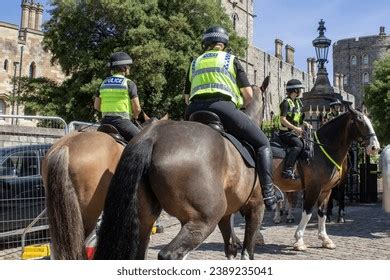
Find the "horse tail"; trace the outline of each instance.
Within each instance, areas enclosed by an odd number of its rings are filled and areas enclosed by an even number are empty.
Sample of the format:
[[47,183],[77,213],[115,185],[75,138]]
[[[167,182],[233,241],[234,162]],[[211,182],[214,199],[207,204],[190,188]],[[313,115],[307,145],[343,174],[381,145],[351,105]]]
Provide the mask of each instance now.
[[52,242],[52,250],[56,259],[86,259],[84,244],[85,234],[79,203],[76,193],[69,175],[68,167],[69,163],[69,151],[67,146],[55,150],[48,155],[47,160],[48,171],[47,174],[46,201],[47,211]]
[[111,181],[107,196],[103,213],[103,220],[98,233],[98,243],[94,258],[97,259],[134,259],[137,253],[138,243],[139,222],[137,204],[137,192],[139,183],[143,176],[148,170],[150,166],[154,141],[150,138],[146,138],[126,147],[123,152],[115,173]]

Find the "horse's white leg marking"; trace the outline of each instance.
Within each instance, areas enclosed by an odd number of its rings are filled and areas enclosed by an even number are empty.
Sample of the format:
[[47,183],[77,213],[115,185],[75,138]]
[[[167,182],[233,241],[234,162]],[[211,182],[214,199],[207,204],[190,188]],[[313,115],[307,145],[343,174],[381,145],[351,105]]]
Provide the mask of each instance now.
[[318,237],[321,241],[322,239],[322,246],[323,248],[334,249],[336,248],[335,244],[333,242],[328,236],[326,232],[326,215],[323,215],[323,217],[320,217],[318,214]]
[[246,249],[242,252],[241,256],[241,260],[249,260],[250,258],[249,259],[249,254]]
[[189,252],[185,255],[184,256],[182,260],[186,260],[188,257],[191,251]]
[[304,244],[303,237],[305,229],[312,215],[311,213],[309,214],[307,214],[305,210],[304,212],[303,210],[301,220],[295,233],[295,237],[296,241],[294,244],[294,249],[299,251],[303,251],[307,249],[306,245]]

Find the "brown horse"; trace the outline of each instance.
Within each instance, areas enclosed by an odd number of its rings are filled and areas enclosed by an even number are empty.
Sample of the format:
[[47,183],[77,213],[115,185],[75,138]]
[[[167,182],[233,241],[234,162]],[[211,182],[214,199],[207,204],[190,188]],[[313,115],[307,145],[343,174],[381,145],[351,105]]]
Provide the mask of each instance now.
[[123,150],[124,146],[118,143],[110,135],[100,132],[75,132],[65,136],[55,143],[46,155],[42,162],[42,176],[46,194],[46,203],[51,239],[52,256],[57,259],[86,259],[84,240],[94,230],[97,220],[102,210],[109,184]]
[[317,133],[318,139],[317,143],[314,147],[314,156],[309,164],[302,162],[298,163],[301,175],[301,180],[294,181],[283,179],[281,173],[283,166],[283,159],[273,159],[274,183],[286,192],[291,192],[304,190],[304,196],[302,217],[295,234],[296,241],[294,244],[294,250],[305,250],[306,248],[303,239],[305,229],[311,217],[313,208],[316,202],[318,206],[318,237],[323,241],[322,246],[331,249],[335,248],[335,244],[328,236],[326,232],[325,225],[327,204],[330,194],[332,188],[337,185],[342,175],[336,165],[341,166],[345,165],[347,154],[352,141],[362,139],[366,147],[367,153],[371,155],[379,150],[379,144],[372,125],[369,119],[360,112],[348,107],[348,111],[322,126]]
[[[241,156],[234,146],[216,130],[200,123],[185,121],[163,121],[149,126],[134,138],[125,149],[111,183],[105,205],[102,225],[99,231],[99,238],[95,259],[145,259],[151,229],[162,209],[179,220],[183,226],[176,237],[158,253],[158,259],[183,259],[194,250],[213,232],[217,225],[221,230],[225,245],[225,253],[228,258],[235,258],[238,249],[232,238],[230,224],[230,215],[239,210],[246,218],[245,236],[241,255],[241,259],[253,259],[255,242],[254,238],[255,232],[262,220],[264,208],[259,182],[254,168],[248,168]],[[255,88],[253,100],[246,111],[252,119],[260,120],[263,110],[259,88]]]
[[[124,146],[115,141],[113,137],[105,133],[87,131],[89,132],[74,132],[59,139],[51,148],[43,159],[41,172],[46,193],[47,212],[51,237],[52,257],[58,259],[86,259],[85,239],[95,228],[98,218],[102,211],[108,188],[110,182],[123,150]],[[148,115],[144,115],[145,121],[144,126],[156,120],[155,118],[149,119]]]

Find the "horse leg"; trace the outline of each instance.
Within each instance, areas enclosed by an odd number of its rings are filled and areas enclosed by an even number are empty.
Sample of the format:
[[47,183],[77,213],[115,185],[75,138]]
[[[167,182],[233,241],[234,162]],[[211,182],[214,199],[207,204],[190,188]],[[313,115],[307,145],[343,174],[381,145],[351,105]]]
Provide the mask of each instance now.
[[281,223],[281,214],[283,206],[283,202],[281,201],[282,202],[278,202],[277,205],[274,216],[273,221],[276,225],[277,224]]
[[[214,230],[218,222],[217,221],[203,220],[204,218],[201,220],[192,220],[184,224],[175,238],[166,246],[160,251],[158,255],[158,259],[164,260],[185,259],[189,253],[197,248]],[[218,220],[219,220],[223,217],[219,217]]]
[[162,209],[160,204],[150,189],[150,186],[142,182],[139,187],[138,192],[138,202],[139,224],[139,242],[136,257],[136,259],[147,259],[147,252],[150,239],[151,232],[155,222],[160,214]]
[[242,244],[240,240],[236,234],[235,235],[234,226],[234,215],[236,214],[231,214],[230,217],[230,229],[232,237],[231,237],[234,243],[236,244],[237,248],[242,248]]
[[336,247],[332,240],[329,238],[326,232],[326,218],[325,209],[327,209],[327,199],[329,198],[331,190],[328,191],[322,192],[321,193],[318,199],[318,229],[318,238],[323,241],[322,242],[322,247],[325,248],[329,249],[333,249]]
[[294,246],[294,250],[300,251],[304,251],[308,248],[307,247],[304,243],[303,238],[306,227],[312,215],[312,210],[318,195],[319,189],[318,191],[312,188],[308,187],[307,186],[307,190],[311,190],[310,192],[306,191],[304,199],[302,216],[301,219],[294,236],[296,240],[296,241],[293,246]]
[[287,194],[287,208],[288,213],[286,218],[286,222],[289,223],[295,223],[295,219],[292,213],[293,202],[294,198],[294,193],[290,192],[288,193]]
[[232,229],[231,217],[235,217],[233,215],[229,215],[222,218],[218,225],[222,234],[224,240],[225,248],[225,256],[230,260],[234,259],[237,255],[237,244],[235,238],[238,239],[238,237],[234,234],[234,230],[233,232]]
[[326,218],[326,222],[331,222],[332,213],[333,207],[333,199],[335,196],[335,194],[338,190],[338,185],[331,190],[331,192],[330,197],[329,197],[327,205]]
[[244,241],[241,253],[241,260],[253,260],[254,258],[255,247],[256,239],[256,233],[258,228],[260,228],[261,221],[263,220],[264,210],[265,207],[263,203],[259,203],[259,201],[252,200],[248,205],[243,209],[245,218],[245,234]]
[[345,214],[345,210],[344,212],[345,206],[345,184],[343,184],[339,186],[339,209],[338,218],[337,222],[340,223],[345,223],[345,217],[344,219]]

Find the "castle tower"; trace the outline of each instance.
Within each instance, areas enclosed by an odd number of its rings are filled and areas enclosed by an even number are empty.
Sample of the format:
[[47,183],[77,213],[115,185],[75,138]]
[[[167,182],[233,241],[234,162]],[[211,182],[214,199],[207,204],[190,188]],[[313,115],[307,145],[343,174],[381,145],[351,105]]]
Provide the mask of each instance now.
[[334,73],[340,73],[341,78],[339,84],[340,88],[344,88],[345,91],[349,92],[355,96],[355,101],[356,107],[361,108],[364,101],[364,87],[373,81],[374,62],[384,57],[385,55],[390,53],[390,36],[385,34],[385,27],[381,26],[377,35],[359,37],[353,38],[342,39],[334,43],[333,48],[333,67]]
[[21,6],[22,10],[21,19],[21,23],[20,28],[23,29],[28,27],[29,14],[30,6],[30,2],[29,4],[28,0],[22,0]]

